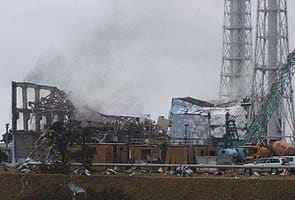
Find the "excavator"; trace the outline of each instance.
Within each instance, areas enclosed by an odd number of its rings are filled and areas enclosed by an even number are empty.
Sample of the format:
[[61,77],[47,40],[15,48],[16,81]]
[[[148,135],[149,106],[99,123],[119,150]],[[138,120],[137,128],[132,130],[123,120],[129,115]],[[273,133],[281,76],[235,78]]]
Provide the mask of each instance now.
[[[237,129],[235,123],[235,119],[228,114],[226,116],[226,132],[223,138],[224,144],[224,149],[219,150],[219,156],[224,157],[221,152],[233,152],[229,149],[233,149],[240,150],[235,152],[241,152],[241,148],[243,151],[243,162],[252,162],[260,158],[268,157],[273,155],[282,156],[291,155],[295,153],[295,150],[293,146],[285,142],[281,141],[273,141],[270,143],[266,141],[265,136],[267,125],[272,116],[275,111],[279,106],[285,92],[291,83],[291,78],[295,73],[295,50],[293,52],[289,54],[287,59],[287,63],[282,66],[278,71],[277,77],[275,81],[272,85],[266,97],[262,101],[257,113],[252,119],[243,138],[241,140],[237,133]],[[250,106],[251,104],[250,99],[248,98],[242,102],[242,106]],[[241,157],[241,155],[230,155],[232,156]],[[225,151],[227,149],[230,151]]]

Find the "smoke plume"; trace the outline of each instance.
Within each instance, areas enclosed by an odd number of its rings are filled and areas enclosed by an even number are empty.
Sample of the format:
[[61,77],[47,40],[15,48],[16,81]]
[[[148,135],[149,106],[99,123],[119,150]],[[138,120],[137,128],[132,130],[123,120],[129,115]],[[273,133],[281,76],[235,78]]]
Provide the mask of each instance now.
[[[113,1],[111,12],[106,15],[104,20],[100,20],[95,28],[85,30],[81,30],[69,37],[68,46],[61,48],[52,47],[42,54],[34,67],[25,78],[25,80],[43,84],[55,85],[67,91],[71,91],[74,102],[77,106],[87,105],[101,112],[108,114],[140,115],[146,113],[167,115],[170,105],[171,98],[175,96],[191,96],[199,98],[211,98],[217,95],[219,65],[215,65],[219,59],[218,55],[221,44],[210,43],[211,40],[203,40],[202,38],[215,38],[222,31],[215,16],[206,19],[211,26],[200,29],[199,24],[201,20],[198,16],[202,16],[209,10],[205,6],[203,11],[199,9],[199,5],[190,0],[186,6],[182,6],[175,1],[133,1],[119,2]],[[220,28],[220,32],[215,31]],[[206,82],[206,87],[202,84]]]

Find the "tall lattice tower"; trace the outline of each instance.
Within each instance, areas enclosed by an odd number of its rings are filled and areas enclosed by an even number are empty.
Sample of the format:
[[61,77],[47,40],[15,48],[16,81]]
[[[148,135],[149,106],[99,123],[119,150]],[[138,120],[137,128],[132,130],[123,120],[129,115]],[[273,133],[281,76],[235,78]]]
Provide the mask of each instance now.
[[[289,51],[288,31],[287,2],[286,0],[258,0],[257,19],[256,41],[255,52],[255,64],[253,77],[252,98],[253,104],[250,116],[254,116],[258,109],[259,109],[260,103],[264,98],[268,92],[272,84],[277,77],[277,70],[286,62]],[[293,134],[294,115],[293,102],[293,96],[291,86],[285,93],[281,105],[274,114],[268,124],[267,129],[267,137],[278,137],[286,136],[287,132]]]
[[251,2],[250,0],[225,0],[224,7],[224,23],[223,27],[224,31],[223,46],[223,56],[221,73],[220,78],[220,98],[228,100],[239,100],[244,97],[250,94],[250,86],[251,68],[252,46]]

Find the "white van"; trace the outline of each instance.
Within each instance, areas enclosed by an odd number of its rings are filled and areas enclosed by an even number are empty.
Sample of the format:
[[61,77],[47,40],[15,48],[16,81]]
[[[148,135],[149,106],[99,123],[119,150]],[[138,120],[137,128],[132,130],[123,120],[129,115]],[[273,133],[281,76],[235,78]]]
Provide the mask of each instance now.
[[[245,167],[244,172],[251,174],[253,173],[251,172],[268,172],[277,174],[278,173],[284,170],[282,170],[276,167],[279,167],[283,165],[288,165],[288,161],[287,158],[283,157],[270,157],[268,158],[264,158],[260,159],[253,163],[246,164],[243,166],[247,166],[248,168],[246,168]],[[265,167],[272,167],[269,169],[261,168],[257,168],[260,166]],[[255,168],[251,168],[249,167],[253,166],[257,167]]]

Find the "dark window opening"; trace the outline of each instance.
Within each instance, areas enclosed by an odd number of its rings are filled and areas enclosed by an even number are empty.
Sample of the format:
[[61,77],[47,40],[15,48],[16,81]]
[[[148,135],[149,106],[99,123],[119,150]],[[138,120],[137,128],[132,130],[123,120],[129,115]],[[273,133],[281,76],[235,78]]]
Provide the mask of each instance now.
[[216,156],[216,152],[214,151],[209,151],[209,156]]
[[141,160],[146,161],[151,158],[151,150],[148,150],[144,149],[146,150],[141,150]]
[[204,156],[204,150],[201,150],[201,156]]

